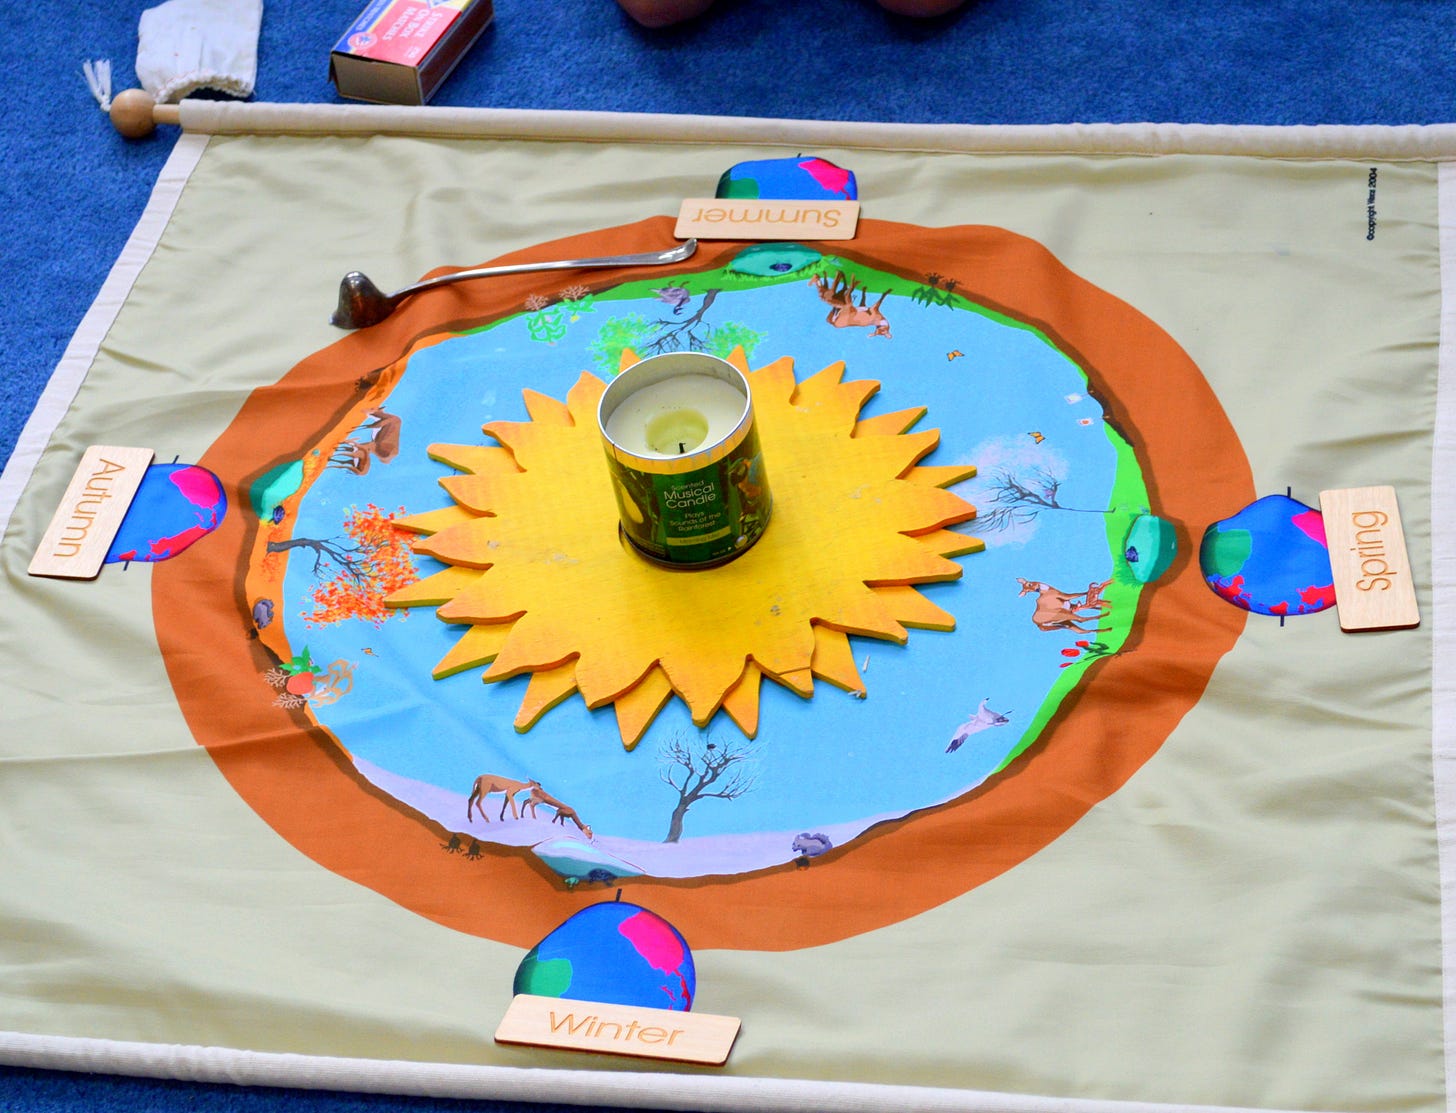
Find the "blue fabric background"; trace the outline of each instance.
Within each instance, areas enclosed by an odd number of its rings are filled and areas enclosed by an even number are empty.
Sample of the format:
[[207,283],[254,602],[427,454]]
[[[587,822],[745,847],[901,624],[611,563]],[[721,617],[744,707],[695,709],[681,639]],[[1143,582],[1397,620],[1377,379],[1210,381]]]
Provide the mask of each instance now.
[[[1355,7],[1321,0],[1160,0],[971,0],[955,15],[923,23],[887,16],[870,0],[721,0],[709,16],[681,28],[646,32],[627,20],[611,0],[496,0],[497,19],[434,99],[434,104],[922,122],[994,123],[1157,122],[1272,124],[1424,124],[1456,121],[1456,4],[1432,0],[1384,0]],[[8,107],[0,124],[0,191],[6,228],[0,318],[0,459],[8,458],[27,415],[137,219],[176,133],[169,128],[138,142],[119,139],[91,98],[80,71],[84,58],[111,58],[118,90],[132,85],[140,2],[105,4],[36,0],[8,8],[0,56]],[[377,1113],[562,1113],[574,1107],[235,1088],[0,1067],[0,1108],[9,1113]],[[327,79],[327,51],[363,6],[363,0],[267,0],[260,45],[257,100],[326,103],[337,99]]]

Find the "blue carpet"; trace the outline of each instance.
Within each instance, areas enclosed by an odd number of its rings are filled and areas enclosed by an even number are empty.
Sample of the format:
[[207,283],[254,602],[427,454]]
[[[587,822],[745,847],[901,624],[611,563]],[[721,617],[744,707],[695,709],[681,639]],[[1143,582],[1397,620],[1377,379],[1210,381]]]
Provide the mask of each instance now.
[[[654,32],[638,29],[608,0],[497,0],[497,20],[433,100],[436,104],[956,123],[1175,122],[1266,124],[1421,124],[1456,120],[1456,5],[1429,0],[1395,0],[1355,7],[1318,0],[1164,0],[972,0],[956,15],[921,23],[887,16],[870,0],[722,0],[709,16],[686,27]],[[83,58],[111,57],[117,90],[132,85],[139,5],[32,3],[12,7],[0,52],[9,106],[0,125],[0,198],[8,217],[3,276],[9,288],[0,302],[0,459],[8,458],[25,418],[136,221],[176,134],[171,128],[137,143],[118,138],[92,100],[80,73]],[[566,1107],[247,1089],[0,1068],[0,1109],[7,1113],[213,1113],[546,1113]],[[326,103],[336,99],[327,78],[327,52],[364,0],[268,0],[260,45],[257,100]]]

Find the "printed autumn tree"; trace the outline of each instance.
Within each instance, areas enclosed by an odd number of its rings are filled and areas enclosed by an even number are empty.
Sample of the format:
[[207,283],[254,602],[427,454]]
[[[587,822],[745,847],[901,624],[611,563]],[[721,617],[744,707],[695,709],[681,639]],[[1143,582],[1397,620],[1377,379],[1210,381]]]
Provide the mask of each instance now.
[[361,619],[379,627],[393,613],[383,602],[392,593],[418,580],[410,545],[411,535],[393,524],[394,517],[405,512],[403,507],[390,514],[371,503],[362,509],[351,507],[342,524],[348,540],[297,538],[268,543],[270,553],[304,548],[314,554],[314,572],[320,581],[309,594],[314,609],[303,616],[306,624],[314,628],[350,619]]

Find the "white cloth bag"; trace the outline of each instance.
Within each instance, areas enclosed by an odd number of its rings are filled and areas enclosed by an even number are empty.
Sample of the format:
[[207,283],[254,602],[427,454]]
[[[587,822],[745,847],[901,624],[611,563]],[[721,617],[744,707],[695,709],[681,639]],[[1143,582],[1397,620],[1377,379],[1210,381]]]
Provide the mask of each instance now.
[[168,0],[156,7],[145,10],[140,17],[136,73],[142,87],[159,103],[172,103],[198,89],[208,88],[241,98],[252,94],[256,78],[258,40],[262,15],[262,0]]

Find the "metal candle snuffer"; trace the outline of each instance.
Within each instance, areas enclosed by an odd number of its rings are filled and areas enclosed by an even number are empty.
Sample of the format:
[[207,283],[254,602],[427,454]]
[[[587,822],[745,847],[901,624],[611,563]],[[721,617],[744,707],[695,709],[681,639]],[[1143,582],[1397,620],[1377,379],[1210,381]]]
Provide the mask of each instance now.
[[751,394],[746,377],[728,361],[696,351],[653,356],[628,367],[609,384],[599,402],[598,419],[618,507],[622,536],[646,559],[674,569],[703,569],[725,564],[748,550],[761,536],[769,521],[772,501],[755,426]]

